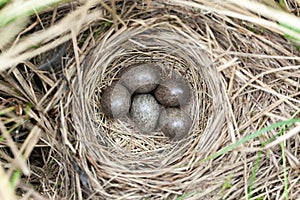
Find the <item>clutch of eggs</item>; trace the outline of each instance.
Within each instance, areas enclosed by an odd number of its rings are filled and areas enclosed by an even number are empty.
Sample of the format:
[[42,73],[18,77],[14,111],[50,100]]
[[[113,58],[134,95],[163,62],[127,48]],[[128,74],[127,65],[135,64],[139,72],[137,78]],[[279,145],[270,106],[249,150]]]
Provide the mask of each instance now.
[[119,81],[113,83],[104,90],[102,94],[101,101],[102,110],[108,118],[122,118],[128,115],[142,134],[160,130],[168,137],[171,139],[178,140],[185,138],[187,136],[192,125],[192,121],[188,114],[183,111],[180,106],[186,105],[189,101],[191,94],[190,86],[179,76],[162,80],[162,69],[156,63],[143,63],[139,64],[135,64],[129,67],[121,73]]

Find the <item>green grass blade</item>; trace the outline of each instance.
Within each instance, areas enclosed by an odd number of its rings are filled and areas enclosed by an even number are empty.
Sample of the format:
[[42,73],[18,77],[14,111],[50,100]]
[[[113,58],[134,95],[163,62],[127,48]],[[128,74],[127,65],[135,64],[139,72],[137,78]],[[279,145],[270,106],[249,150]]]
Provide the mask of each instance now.
[[[258,169],[262,153],[262,151],[258,151],[258,155],[254,165],[250,179],[250,181],[248,189],[248,199],[250,200],[252,198],[252,194],[254,183]],[[267,144],[268,144],[276,139],[277,136],[275,136],[271,138],[261,144],[261,147],[263,147]]]
[[[291,119],[293,119],[300,113],[300,109],[298,110],[292,115]],[[299,87],[299,89],[300,89],[300,88]]]
[[[289,199],[288,192],[288,185],[287,174],[286,163],[285,150],[284,143],[286,142],[282,142],[281,144],[282,156],[283,162],[283,166],[284,182],[284,187],[285,199],[287,200]],[[282,136],[284,131],[282,130],[281,130],[281,134]]]
[[21,172],[18,168],[13,174],[11,178],[10,184],[13,190],[15,188],[17,183],[19,180],[21,176]]
[[66,1],[64,0],[43,0],[45,1],[37,0],[30,0],[19,4],[13,3],[4,7],[0,12],[0,29],[2,28],[11,22],[15,21],[15,20],[20,18],[27,17],[37,12],[44,10],[49,7],[61,2]]
[[266,132],[270,131],[270,130],[278,128],[286,125],[290,125],[296,123],[296,122],[300,122],[300,118],[295,118],[297,119],[292,119],[275,123],[269,126],[257,131],[252,134],[247,136],[236,142],[228,146],[213,154],[202,160],[203,162],[206,161],[211,160],[227,153],[231,151],[241,145],[249,141],[250,140],[255,138]]
[[5,114],[8,113],[9,113],[15,110],[16,108],[17,107],[14,106],[10,107],[0,110],[0,116]]
[[279,4],[285,11],[289,11],[289,7],[287,1],[285,0],[279,0]]
[[[293,43],[295,48],[298,50],[300,50],[300,45],[299,47],[300,39],[299,37],[294,37],[293,35],[286,33],[284,33],[284,37]],[[295,33],[298,33],[299,35],[300,31],[300,30],[294,27],[292,27],[284,23],[280,22],[279,21],[279,25],[286,28]]]
[[32,107],[33,107],[33,104],[30,102],[28,102],[24,110],[25,112],[25,116],[27,116],[28,117]]
[[258,169],[258,167],[259,165],[262,152],[263,151],[259,151],[258,154],[257,158],[255,162],[255,164],[253,168],[252,174],[251,174],[249,186],[248,191],[248,199],[250,200],[252,196],[252,192],[254,184],[254,183]]
[[11,0],[0,0],[0,8],[4,5],[10,1]]
[[231,183],[230,183],[232,176],[232,174],[228,175],[222,187],[222,193],[223,195],[227,188],[228,189],[229,189],[233,187]]
[[190,193],[186,193],[178,197],[177,198],[176,200],[183,200],[190,195]]
[[202,191],[195,191],[193,192],[187,192],[177,197],[176,200],[183,200],[192,195],[198,194],[204,192]]

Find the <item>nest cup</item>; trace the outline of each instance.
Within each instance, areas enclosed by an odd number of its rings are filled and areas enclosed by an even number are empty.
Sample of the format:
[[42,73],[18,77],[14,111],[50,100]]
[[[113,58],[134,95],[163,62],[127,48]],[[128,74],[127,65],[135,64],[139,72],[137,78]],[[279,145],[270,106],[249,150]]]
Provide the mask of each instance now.
[[[187,172],[188,167],[200,165],[200,160],[215,150],[216,146],[215,142],[220,135],[227,117],[227,109],[225,101],[225,94],[220,77],[209,58],[205,48],[191,30],[176,27],[167,23],[145,27],[139,26],[129,29],[121,30],[102,39],[98,45],[90,51],[82,65],[82,70],[78,74],[78,79],[75,84],[75,98],[73,98],[73,117],[75,126],[81,146],[81,153],[86,159],[91,167],[83,159],[82,164],[90,180],[91,186],[105,198],[118,198],[126,194],[133,197],[162,197],[162,195],[179,194],[183,189],[182,184],[191,182],[198,171]],[[190,86],[192,95],[189,105],[183,108],[191,117],[193,123],[188,137],[179,141],[171,141],[158,131],[150,134],[141,134],[129,120],[110,119],[105,116],[101,109],[100,101],[103,90],[113,82],[118,80],[121,71],[133,64],[146,62],[157,63],[163,68],[163,76],[170,76],[175,73],[181,75]]]

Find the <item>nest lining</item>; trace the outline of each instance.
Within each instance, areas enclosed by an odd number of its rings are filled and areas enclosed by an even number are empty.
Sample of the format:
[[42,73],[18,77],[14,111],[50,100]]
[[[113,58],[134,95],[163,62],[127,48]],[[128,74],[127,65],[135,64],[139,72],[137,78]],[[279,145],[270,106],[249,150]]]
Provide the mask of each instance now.
[[[166,23],[154,24],[146,26],[140,26],[115,33],[106,40],[102,40],[89,54],[82,65],[83,70],[79,77],[76,88],[78,98],[85,101],[73,101],[73,117],[78,130],[80,140],[85,154],[92,163],[102,163],[92,166],[106,173],[107,178],[92,173],[88,174],[97,182],[107,182],[106,178],[111,179],[119,183],[120,190],[109,191],[112,185],[105,190],[106,195],[129,192],[127,187],[132,183],[123,180],[128,178],[127,172],[137,179],[133,182],[140,182],[134,187],[137,192],[142,184],[144,188],[143,195],[162,192],[158,188],[154,189],[152,184],[148,185],[144,179],[156,182],[156,187],[174,192],[182,190],[180,182],[185,182],[194,174],[186,170],[199,164],[199,160],[209,153],[214,150],[215,143],[226,120],[228,114],[221,81],[207,54],[205,48],[194,35],[192,31]],[[118,79],[118,73],[133,63],[150,62],[158,63],[163,69],[165,77],[175,73],[179,74],[191,85],[193,96],[190,105],[183,109],[189,112],[193,122],[189,137],[179,142],[169,141],[160,131],[149,135],[139,133],[129,121],[107,119],[102,112],[99,104],[102,90],[113,81]],[[173,179],[175,187],[170,187],[170,182],[165,183],[165,179]]]

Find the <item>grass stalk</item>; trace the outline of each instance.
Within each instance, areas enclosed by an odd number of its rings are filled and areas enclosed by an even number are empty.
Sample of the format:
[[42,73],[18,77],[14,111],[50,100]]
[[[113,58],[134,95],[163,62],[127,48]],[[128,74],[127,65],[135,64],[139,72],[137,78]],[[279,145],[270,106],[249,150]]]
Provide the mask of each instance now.
[[243,144],[253,139],[258,137],[264,133],[265,133],[271,130],[282,127],[282,126],[295,124],[296,122],[300,122],[300,118],[295,118],[297,119],[292,119],[275,123],[269,126],[255,132],[230,145],[213,154],[202,160],[203,162],[214,159],[227,153],[233,150]]
[[[285,141],[281,142],[282,160],[283,164],[283,168],[284,182],[284,187],[285,199],[287,200],[289,199],[288,190],[288,185],[287,170],[286,164],[285,149],[285,142],[283,142]],[[284,130],[281,130],[280,133],[282,135],[284,134]]]

